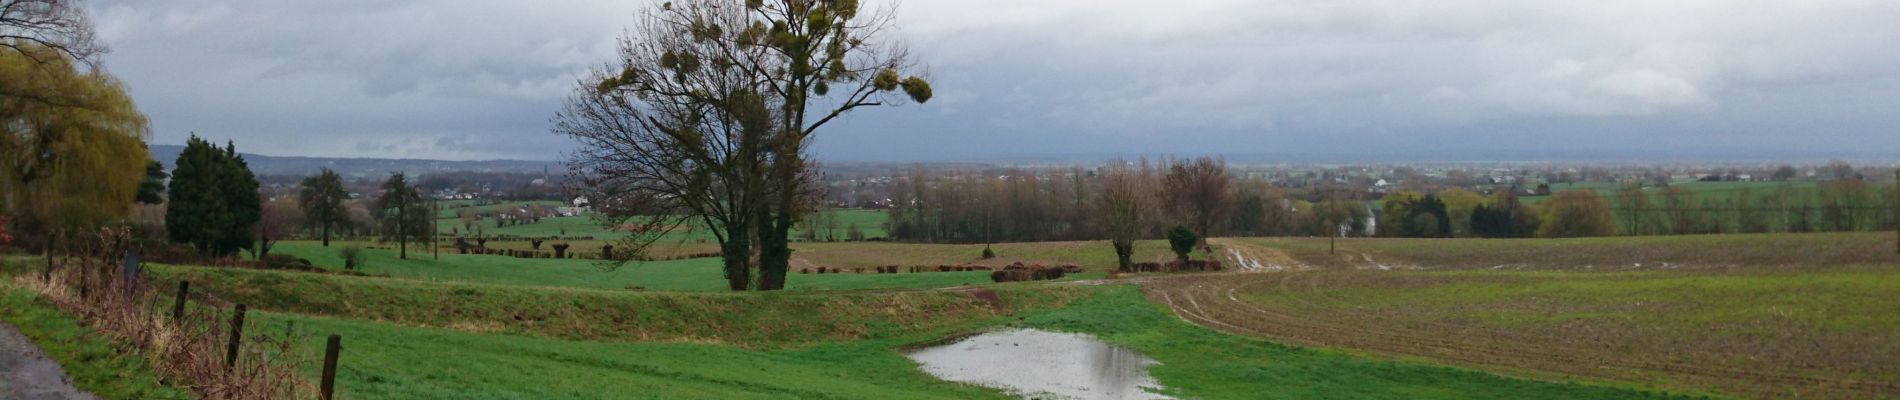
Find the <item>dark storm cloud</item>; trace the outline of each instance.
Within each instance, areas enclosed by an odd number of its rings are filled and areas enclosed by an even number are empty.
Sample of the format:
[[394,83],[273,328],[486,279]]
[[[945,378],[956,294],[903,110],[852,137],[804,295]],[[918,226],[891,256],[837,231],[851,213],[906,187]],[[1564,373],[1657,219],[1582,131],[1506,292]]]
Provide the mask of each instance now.
[[[1435,151],[1466,149],[1687,149],[1709,147],[1798,151],[1900,151],[1900,59],[1888,46],[1900,40],[1900,5],[1883,1],[1736,2],[1674,1],[1541,2],[1537,1],[1098,1],[914,0],[902,4],[898,32],[928,66],[938,96],[928,104],[861,111],[820,136],[814,151],[829,159],[911,159],[1078,153]],[[264,153],[468,158],[554,158],[570,144],[546,132],[546,121],[579,73],[612,57],[612,42],[642,2],[392,2],[167,0],[94,3],[95,20],[115,51],[107,59],[153,119],[158,142],[177,142],[192,130]]]

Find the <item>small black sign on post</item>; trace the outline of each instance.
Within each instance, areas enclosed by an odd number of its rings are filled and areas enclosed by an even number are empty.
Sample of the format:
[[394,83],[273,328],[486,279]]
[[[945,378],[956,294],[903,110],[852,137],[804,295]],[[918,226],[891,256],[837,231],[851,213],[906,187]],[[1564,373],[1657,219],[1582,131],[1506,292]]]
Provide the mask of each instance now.
[[125,294],[129,299],[135,292],[139,284],[138,275],[140,264],[140,255],[137,248],[127,250],[124,260],[122,282],[125,282],[124,289]]
[[340,335],[333,334],[328,337],[320,385],[320,400],[333,400],[335,375],[341,348],[340,343],[341,339]]
[[235,308],[235,312],[233,316],[231,329],[226,358],[227,359],[226,368],[227,372],[233,371],[236,363],[240,344],[244,318],[246,311],[246,306],[243,304],[237,304]]

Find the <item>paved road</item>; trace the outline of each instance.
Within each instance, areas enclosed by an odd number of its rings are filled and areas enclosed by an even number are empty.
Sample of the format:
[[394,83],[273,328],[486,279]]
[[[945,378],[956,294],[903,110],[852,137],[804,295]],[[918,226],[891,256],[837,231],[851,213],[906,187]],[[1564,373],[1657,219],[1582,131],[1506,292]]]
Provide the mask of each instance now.
[[71,383],[57,362],[46,357],[43,352],[13,326],[0,321],[0,400],[54,400],[77,399],[95,400],[99,398],[76,388]]

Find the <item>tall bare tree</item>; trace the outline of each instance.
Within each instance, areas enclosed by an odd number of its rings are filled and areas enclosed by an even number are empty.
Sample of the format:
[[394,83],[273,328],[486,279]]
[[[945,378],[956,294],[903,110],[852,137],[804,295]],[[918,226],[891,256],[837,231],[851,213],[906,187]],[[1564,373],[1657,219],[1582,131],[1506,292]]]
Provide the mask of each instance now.
[[776,134],[775,100],[758,59],[767,57],[764,46],[742,46],[735,32],[753,25],[747,10],[729,2],[698,0],[670,4],[645,11],[619,46],[619,59],[583,80],[563,111],[555,116],[553,132],[576,139],[581,145],[570,157],[569,166],[579,193],[592,200],[601,223],[631,233],[617,245],[619,258],[603,264],[611,269],[642,253],[676,228],[692,226],[709,230],[719,244],[729,290],[753,288],[753,255],[757,229],[754,221],[766,198],[765,172],[770,138]]
[[278,200],[267,200],[262,203],[258,220],[252,225],[252,231],[256,238],[256,242],[252,249],[253,258],[261,261],[270,254],[273,246],[291,233],[294,221],[297,217],[299,207],[294,200],[282,199]]
[[[805,149],[819,129],[856,108],[881,106],[901,99],[924,103],[933,95],[926,79],[905,72],[916,69],[904,44],[881,37],[891,29],[895,13],[895,3],[865,11],[858,0],[748,0],[744,2],[752,21],[735,36],[742,45],[765,48],[769,57],[757,59],[752,68],[765,72],[774,97],[780,100],[778,131],[771,146],[768,182],[772,184],[771,201],[759,213],[761,290],[782,290],[790,262],[789,233],[803,212],[812,208],[808,201],[811,164],[806,160]],[[902,88],[903,96],[889,95]]]
[[[866,12],[853,0],[688,0],[665,3],[644,13],[621,46],[621,61],[589,78],[555,121],[555,131],[583,142],[570,164],[588,191],[601,197],[610,223],[636,221],[631,248],[644,249],[671,227],[692,222],[719,232],[730,289],[780,290],[789,267],[791,229],[806,212],[815,208],[812,165],[804,154],[812,136],[823,126],[857,108],[883,105],[895,100],[928,101],[932,89],[922,77],[903,75],[912,68],[906,47],[879,37],[889,29],[894,7]],[[759,274],[755,284],[747,285],[751,265],[747,256],[756,250]]]
[[1132,264],[1133,244],[1152,226],[1155,207],[1154,173],[1146,159],[1135,165],[1119,162],[1111,163],[1100,170],[1101,190],[1095,198],[1102,225],[1117,255],[1120,267],[1125,270]]
[[35,47],[50,49],[64,57],[90,64],[94,62],[96,56],[106,50],[96,39],[93,27],[87,17],[81,1],[75,0],[0,0],[0,46],[41,62],[49,61],[48,54],[34,51]]
[[1230,210],[1232,202],[1229,177],[1224,160],[1214,157],[1202,156],[1191,161],[1181,160],[1170,160],[1167,174],[1162,179],[1162,195],[1167,209],[1177,218],[1184,220],[1194,228],[1200,239],[1203,250],[1208,248],[1207,241],[1211,229],[1224,219]]
[[1627,235],[1644,235],[1652,232],[1647,227],[1656,223],[1655,219],[1646,217],[1646,215],[1656,214],[1651,209],[1650,200],[1641,183],[1632,182],[1621,186],[1614,193],[1615,206],[1620,209],[1623,218],[1622,225]]

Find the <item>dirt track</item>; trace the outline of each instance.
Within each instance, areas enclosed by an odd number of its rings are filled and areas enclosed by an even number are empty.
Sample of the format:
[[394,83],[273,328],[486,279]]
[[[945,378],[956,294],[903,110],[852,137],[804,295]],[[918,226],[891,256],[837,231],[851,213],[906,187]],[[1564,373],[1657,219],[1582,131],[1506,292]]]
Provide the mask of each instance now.
[[77,389],[71,384],[58,363],[46,357],[42,351],[10,324],[0,322],[0,399],[27,400],[97,399],[97,397]]
[[[1354,309],[1351,299],[1327,298],[1316,283],[1333,277],[1384,273],[1379,271],[1320,271],[1296,272],[1247,272],[1156,277],[1139,281],[1147,298],[1170,307],[1177,316],[1191,323],[1232,334],[1265,338],[1288,344],[1371,353],[1394,358],[1417,359],[1519,376],[1555,380],[1586,379],[1690,390],[1713,390],[1750,397],[1889,398],[1900,394],[1900,383],[1855,381],[1812,376],[1795,371],[1768,371],[1725,368],[1686,362],[1668,362],[1666,358],[1632,357],[1607,350],[1614,344],[1575,337],[1541,337],[1484,328],[1475,324],[1452,324],[1399,320]],[[1248,296],[1286,296],[1301,307],[1274,309],[1243,300]],[[1248,254],[1276,253],[1270,249],[1245,249]]]

